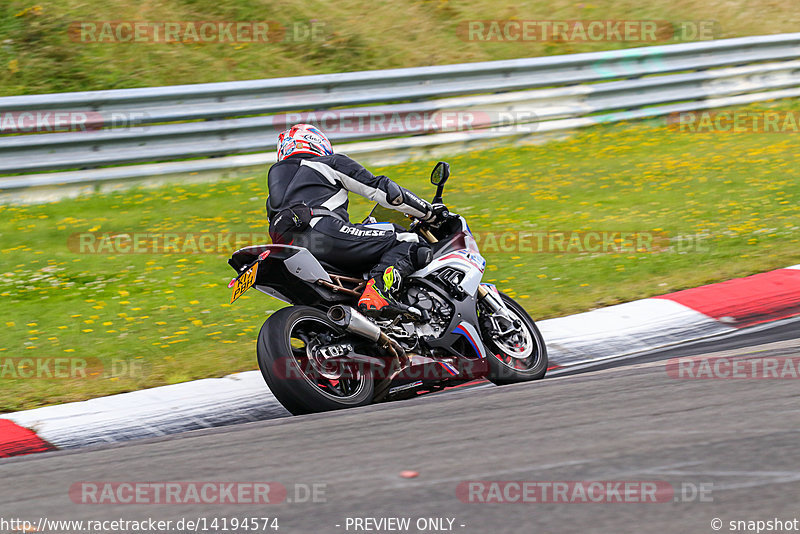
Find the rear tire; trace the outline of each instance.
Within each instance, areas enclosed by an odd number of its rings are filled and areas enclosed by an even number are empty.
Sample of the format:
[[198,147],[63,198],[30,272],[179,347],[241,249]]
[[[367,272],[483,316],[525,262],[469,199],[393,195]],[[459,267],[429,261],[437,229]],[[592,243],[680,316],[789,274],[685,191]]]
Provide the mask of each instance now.
[[482,332],[487,347],[491,352],[488,357],[489,373],[487,377],[490,381],[498,385],[504,385],[540,379],[545,376],[548,365],[548,357],[544,340],[533,320],[524,308],[507,295],[501,292],[500,296],[504,303],[513,316],[522,322],[530,343],[531,355],[524,359],[515,357],[492,338],[488,332]]
[[278,310],[267,319],[260,330],[257,347],[258,362],[262,375],[273,394],[288,411],[295,415],[313,413],[362,406],[372,403],[375,393],[375,386],[371,373],[354,371],[351,378],[331,381],[314,373],[314,369],[306,358],[307,348],[298,346],[320,334],[327,334],[344,338],[344,332],[327,318],[326,314],[315,308],[304,306],[293,306]]

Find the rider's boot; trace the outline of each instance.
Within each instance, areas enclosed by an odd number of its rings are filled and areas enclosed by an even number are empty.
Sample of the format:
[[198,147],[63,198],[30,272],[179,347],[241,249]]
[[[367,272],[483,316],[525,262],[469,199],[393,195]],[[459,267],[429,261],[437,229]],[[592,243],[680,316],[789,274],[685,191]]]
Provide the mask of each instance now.
[[398,310],[400,307],[394,297],[398,292],[401,282],[401,277],[395,266],[390,266],[384,270],[381,276],[377,276],[372,278],[368,281],[365,289],[358,302],[358,308],[364,313],[375,316]]

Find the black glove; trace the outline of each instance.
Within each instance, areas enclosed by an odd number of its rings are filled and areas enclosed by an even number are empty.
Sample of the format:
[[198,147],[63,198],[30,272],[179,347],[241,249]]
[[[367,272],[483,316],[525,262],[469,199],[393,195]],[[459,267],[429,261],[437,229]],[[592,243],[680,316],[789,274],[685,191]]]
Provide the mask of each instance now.
[[431,205],[430,211],[423,220],[425,222],[431,224],[435,224],[443,222],[447,218],[449,214],[447,207],[444,204],[438,203]]

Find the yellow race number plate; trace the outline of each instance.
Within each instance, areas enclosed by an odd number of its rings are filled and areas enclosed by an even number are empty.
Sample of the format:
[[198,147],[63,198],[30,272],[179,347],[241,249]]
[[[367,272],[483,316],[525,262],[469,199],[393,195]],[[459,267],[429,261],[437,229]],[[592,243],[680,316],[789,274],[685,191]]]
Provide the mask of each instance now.
[[237,279],[232,291],[231,304],[235,301],[251,287],[255,284],[257,271],[259,263],[257,262],[249,269]]

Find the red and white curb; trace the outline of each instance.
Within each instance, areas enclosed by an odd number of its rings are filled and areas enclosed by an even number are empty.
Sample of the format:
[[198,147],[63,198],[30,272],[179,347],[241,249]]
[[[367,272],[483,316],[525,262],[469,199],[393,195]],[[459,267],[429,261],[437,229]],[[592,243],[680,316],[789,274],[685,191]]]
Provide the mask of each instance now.
[[[204,379],[70,403],[5,414],[1,416],[25,428],[34,428],[40,437],[60,449],[74,448],[97,444],[112,443],[147,437],[157,437],[199,429],[270,419],[289,415],[267,388],[259,371],[251,371],[220,378]],[[5,449],[5,433],[0,433],[0,456]]]
[[[792,267],[555,319],[537,322],[545,338],[552,364],[564,367],[611,359],[681,343],[727,334],[741,328],[800,315],[800,265]],[[289,415],[277,401],[265,385],[259,371],[250,371],[221,378],[200,380],[83,401],[6,414],[0,418],[0,457],[161,436],[199,429],[281,417]]]
[[4,419],[0,419],[0,458],[50,451],[55,450],[54,446],[41,438],[35,431],[21,426],[10,420]]
[[631,302],[570,316],[542,321],[537,323],[546,341],[552,362],[563,367],[623,356],[728,333],[741,328],[800,315],[800,265],[792,267]]

